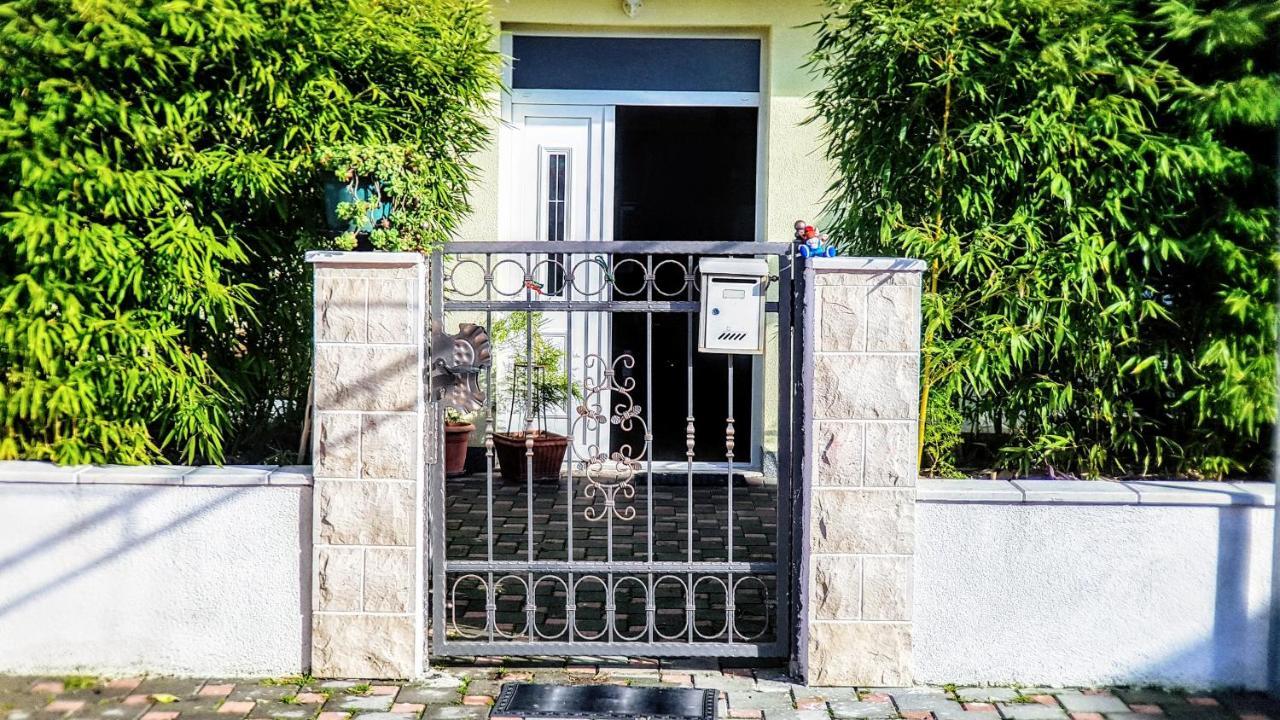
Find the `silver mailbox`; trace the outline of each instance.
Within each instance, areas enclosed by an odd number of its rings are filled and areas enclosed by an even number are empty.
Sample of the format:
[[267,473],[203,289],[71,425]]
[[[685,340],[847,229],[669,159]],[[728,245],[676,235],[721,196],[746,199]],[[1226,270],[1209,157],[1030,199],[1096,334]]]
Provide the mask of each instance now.
[[699,263],[701,278],[701,295],[699,337],[699,352],[731,354],[763,354],[765,342],[765,313],[766,291],[769,279],[769,268],[767,260],[759,258],[746,259],[734,258],[702,258]]

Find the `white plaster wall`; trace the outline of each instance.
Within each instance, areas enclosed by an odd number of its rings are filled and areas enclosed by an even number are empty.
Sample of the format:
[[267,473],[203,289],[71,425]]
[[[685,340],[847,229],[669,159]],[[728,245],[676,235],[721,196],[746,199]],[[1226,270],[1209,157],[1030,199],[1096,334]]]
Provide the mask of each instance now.
[[0,482],[0,673],[69,673],[79,670],[105,674],[147,672],[184,675],[219,676],[277,675],[305,670],[309,649],[309,587],[311,487],[300,486],[197,487],[174,485],[59,484]]
[[1152,684],[1188,687],[1237,686],[1266,687],[1269,597],[1273,536],[1272,506],[1220,506],[921,502],[917,506],[914,666],[917,683],[1012,683],[1061,685]]

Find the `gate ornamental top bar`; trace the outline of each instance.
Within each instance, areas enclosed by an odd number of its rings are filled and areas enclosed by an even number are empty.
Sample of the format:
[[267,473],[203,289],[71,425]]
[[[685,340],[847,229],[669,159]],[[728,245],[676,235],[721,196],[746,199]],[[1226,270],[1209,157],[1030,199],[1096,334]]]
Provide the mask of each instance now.
[[609,241],[591,242],[569,241],[550,242],[544,241],[520,241],[506,242],[486,241],[472,242],[446,242],[443,252],[447,254],[502,254],[520,253],[543,254],[584,254],[588,253],[670,255],[733,255],[764,254],[790,256],[793,251],[793,244],[788,242],[710,241]]

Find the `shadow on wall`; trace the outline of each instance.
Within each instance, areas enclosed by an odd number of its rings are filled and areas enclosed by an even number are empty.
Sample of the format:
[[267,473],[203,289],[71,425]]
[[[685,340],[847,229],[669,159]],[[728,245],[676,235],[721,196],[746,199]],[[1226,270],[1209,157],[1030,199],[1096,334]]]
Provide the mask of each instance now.
[[1260,611],[1250,612],[1251,560],[1255,552],[1270,554],[1273,548],[1254,548],[1254,524],[1262,513],[1242,512],[1231,506],[1217,507],[1217,572],[1211,630],[1202,640],[1166,657],[1153,661],[1144,673],[1152,676],[1177,678],[1190,672],[1194,676],[1211,678],[1215,687],[1245,686],[1251,689],[1265,689],[1269,661],[1266,641],[1271,627],[1269,603]]
[[[0,637],[0,672],[70,671],[83,666],[99,672],[150,670],[175,673],[209,672],[223,665],[228,672],[298,671],[309,661],[310,513],[310,488],[256,485],[223,487],[160,485],[0,483]],[[251,647],[254,636],[262,639],[261,648]],[[248,627],[236,627],[238,614]]]
[[921,546],[917,560],[917,679],[924,682],[1053,684],[1058,685],[1152,684],[1193,688],[1228,687],[1267,688],[1272,509],[1256,506],[942,503],[922,503]]
[[[1265,689],[1269,662],[1266,639],[1270,630],[1269,606],[1251,613],[1249,592],[1251,581],[1250,559],[1254,552],[1270,553],[1270,548],[1253,548],[1253,523],[1258,520],[1259,513],[1236,513],[1228,506],[1218,509],[1217,581],[1211,631],[1203,640],[1152,662],[1143,672],[1148,676],[1175,678],[1191,673],[1195,676],[1213,678],[1217,687],[1245,686],[1251,689]],[[1234,521],[1229,520],[1236,514],[1240,516]]]

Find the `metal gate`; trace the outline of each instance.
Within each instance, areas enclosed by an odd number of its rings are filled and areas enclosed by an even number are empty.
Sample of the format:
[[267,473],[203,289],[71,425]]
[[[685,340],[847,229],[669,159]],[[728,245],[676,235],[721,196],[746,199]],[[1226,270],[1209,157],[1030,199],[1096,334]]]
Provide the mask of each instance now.
[[[452,243],[432,263],[433,380],[435,457],[429,459],[430,636],[434,655],[787,656],[791,648],[791,457],[792,249],[789,243],[679,242]],[[696,345],[699,305],[697,260],[709,256],[777,257],[777,271],[766,307],[769,324],[765,356],[702,355]],[[446,477],[445,407],[474,401],[474,448],[465,469]],[[777,375],[768,395],[764,372]]]

